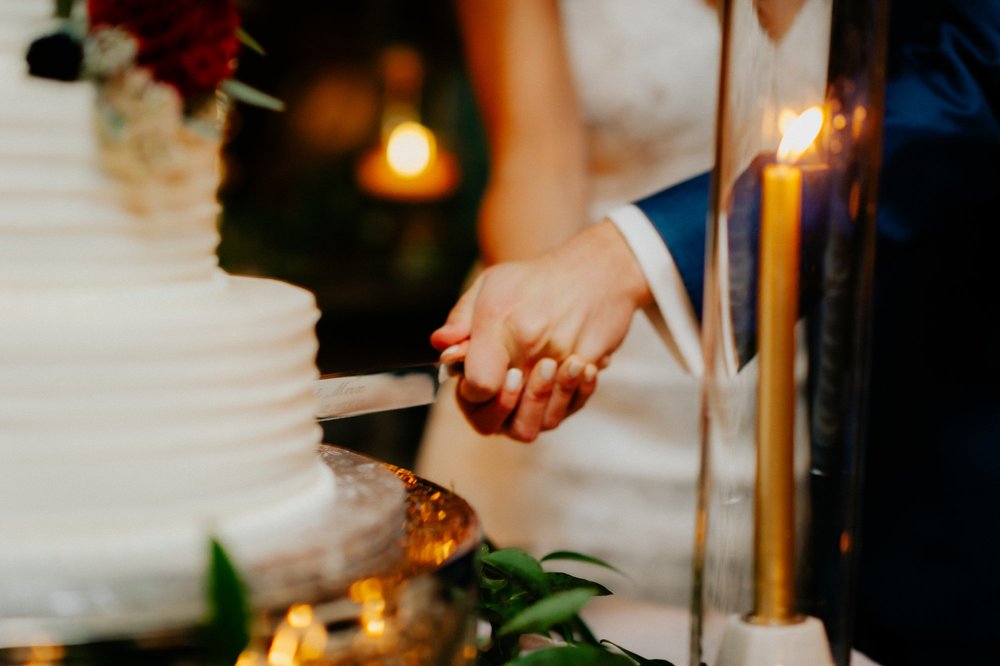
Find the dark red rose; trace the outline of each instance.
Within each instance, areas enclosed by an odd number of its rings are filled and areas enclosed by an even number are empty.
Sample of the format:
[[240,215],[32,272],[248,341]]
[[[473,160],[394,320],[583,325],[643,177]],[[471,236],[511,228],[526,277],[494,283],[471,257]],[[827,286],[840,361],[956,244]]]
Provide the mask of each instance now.
[[102,26],[118,26],[129,30],[138,40],[138,63],[151,69],[156,79],[174,85],[186,100],[212,93],[221,82],[232,75],[239,44],[236,33],[239,23],[238,14],[232,0],[87,0],[91,29]]

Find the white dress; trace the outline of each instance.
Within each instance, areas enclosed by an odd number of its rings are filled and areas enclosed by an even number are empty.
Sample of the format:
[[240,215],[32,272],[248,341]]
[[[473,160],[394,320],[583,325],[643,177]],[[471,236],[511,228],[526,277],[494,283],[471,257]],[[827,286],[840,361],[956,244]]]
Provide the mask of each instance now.
[[[589,566],[576,572],[602,581],[619,594],[685,606],[689,601],[699,439],[700,379],[685,374],[643,314],[637,314],[623,346],[613,356],[611,366],[599,375],[597,391],[584,409],[528,446],[504,438],[479,436],[466,424],[451,395],[442,395],[432,411],[416,465],[420,475],[458,492],[478,511],[487,536],[498,545],[523,547],[537,557],[553,550],[575,550],[607,560],[628,576],[606,575]],[[563,0],[561,7],[566,46],[588,125],[593,219],[599,219],[605,212],[711,168],[719,55],[719,25],[717,11],[700,0]]]

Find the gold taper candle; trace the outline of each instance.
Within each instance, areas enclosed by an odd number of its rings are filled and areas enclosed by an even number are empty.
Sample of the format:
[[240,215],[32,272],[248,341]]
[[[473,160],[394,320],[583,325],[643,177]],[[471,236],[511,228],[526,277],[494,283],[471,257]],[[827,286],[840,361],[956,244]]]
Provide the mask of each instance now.
[[792,163],[812,144],[822,127],[823,113],[814,106],[796,118],[790,125],[778,149],[778,163],[766,166],[762,173],[758,300],[758,333],[759,377],[757,403],[757,469],[755,514],[755,599],[754,620],[763,623],[787,623],[795,620],[794,593],[795,585],[795,503],[794,444],[796,393],[794,365],[796,357],[795,325],[798,318],[802,183],[802,171]]
[[794,361],[796,348],[794,332],[798,309],[799,281],[799,249],[801,198],[801,172],[796,166],[777,164],[766,166],[763,174],[760,237],[758,316],[759,375],[757,419],[757,464],[755,558],[756,577],[755,618],[767,622],[784,622],[794,618],[794,487],[793,464],[795,405]]

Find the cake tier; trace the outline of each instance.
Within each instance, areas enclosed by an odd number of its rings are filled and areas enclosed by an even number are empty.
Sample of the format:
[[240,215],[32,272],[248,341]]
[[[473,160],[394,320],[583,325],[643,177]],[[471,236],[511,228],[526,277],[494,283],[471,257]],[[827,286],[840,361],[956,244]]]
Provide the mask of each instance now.
[[[91,82],[64,83],[27,76],[24,54],[32,39],[53,30],[49,0],[0,0],[0,205],[0,505],[0,617],[53,611],[71,617],[81,605],[68,591],[90,585],[89,608],[94,608],[107,581],[161,581],[205,570],[209,536],[220,538],[242,567],[282,555],[333,500],[334,477],[315,455],[321,432],[313,417],[317,313],[311,293],[278,281],[227,276],[216,266],[218,140],[180,126],[180,114],[156,114],[178,101],[170,91],[137,78],[139,109],[128,126],[115,127]],[[157,117],[170,128],[153,127],[154,144],[143,143],[146,120]],[[113,140],[124,136],[142,149],[133,154]],[[144,149],[155,144],[157,161],[146,162]]]
[[0,560],[5,585],[15,572],[81,571],[87,575],[135,570],[164,568],[186,570],[203,564],[208,536],[217,533],[245,559],[280,547],[281,532],[308,518],[310,510],[330,498],[334,480],[314,454],[322,434],[315,420],[313,395],[316,312],[312,296],[304,290],[271,280],[220,275],[211,283],[195,289],[60,292],[0,295],[5,324],[0,329],[0,423],[0,507],[0,533],[5,534]]
[[24,49],[33,37],[52,27],[55,3],[47,0],[0,0],[0,59],[10,56],[23,60]]
[[[55,29],[52,21],[45,18],[53,3],[33,0],[0,0],[0,159],[0,286],[132,285],[210,280],[217,265],[215,250],[218,244],[216,191],[219,179],[218,138],[190,132],[191,141],[167,144],[184,167],[165,176],[124,179],[107,174],[109,151],[100,138],[99,124],[110,122],[97,109],[97,87],[91,82],[61,82],[29,76],[24,55],[32,39]],[[143,171],[142,163],[129,164],[123,169],[134,175]],[[145,132],[147,128],[131,127],[122,131]]]

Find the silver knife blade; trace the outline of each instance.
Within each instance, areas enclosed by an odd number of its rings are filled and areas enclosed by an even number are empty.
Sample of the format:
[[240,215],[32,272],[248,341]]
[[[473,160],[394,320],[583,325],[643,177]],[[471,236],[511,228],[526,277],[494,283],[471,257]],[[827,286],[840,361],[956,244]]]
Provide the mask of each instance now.
[[316,420],[323,421],[409,407],[431,404],[435,399],[442,383],[450,377],[461,373],[461,363],[444,364],[433,362],[391,368],[361,373],[336,373],[321,376],[313,385],[317,404]]

